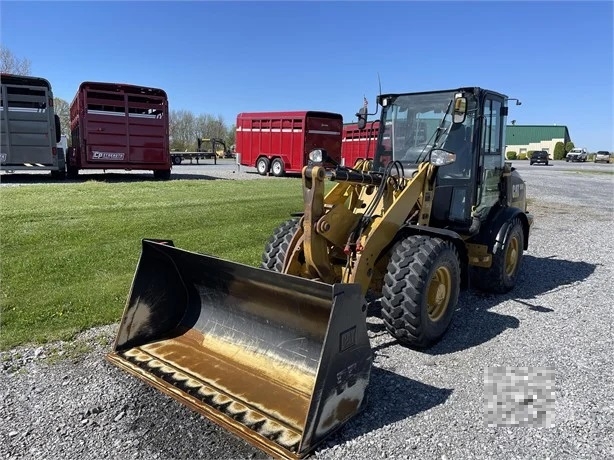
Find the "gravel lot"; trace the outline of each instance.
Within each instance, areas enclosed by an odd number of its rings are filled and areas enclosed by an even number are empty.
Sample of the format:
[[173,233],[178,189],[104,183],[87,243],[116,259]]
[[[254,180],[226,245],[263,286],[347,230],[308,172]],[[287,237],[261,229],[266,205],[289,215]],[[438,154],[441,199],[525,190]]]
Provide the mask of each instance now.
[[[614,176],[589,171],[612,169],[614,165],[561,165],[546,167],[517,165],[526,180],[536,222],[518,285],[509,295],[490,296],[471,291],[462,293],[453,323],[443,341],[427,352],[416,352],[397,345],[386,332],[377,316],[368,317],[369,334],[375,354],[367,411],[355,418],[314,453],[317,458],[508,459],[614,458],[614,440],[613,289],[612,277],[614,241],[611,225],[614,214]],[[0,458],[134,459],[269,458],[236,437],[132,377],[107,364],[101,357],[109,350],[116,325],[86,331],[76,341],[3,352],[0,373]],[[555,376],[555,402],[549,414],[552,427],[487,426],[485,369],[492,366],[552,368]],[[173,174],[260,178],[256,175],[214,167],[179,166]],[[24,180],[3,177],[3,183],[24,185]],[[25,184],[49,183],[41,178]]]

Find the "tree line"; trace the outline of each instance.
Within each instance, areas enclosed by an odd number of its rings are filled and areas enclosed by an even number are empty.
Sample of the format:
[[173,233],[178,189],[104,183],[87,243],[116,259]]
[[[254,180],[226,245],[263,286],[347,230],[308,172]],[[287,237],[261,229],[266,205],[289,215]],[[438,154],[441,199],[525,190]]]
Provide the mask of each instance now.
[[[169,122],[170,146],[171,150],[184,151],[196,151],[198,138],[215,138],[222,139],[229,148],[235,144],[235,124],[228,125],[221,115],[215,116],[208,113],[196,114],[188,110],[169,110]],[[16,57],[9,49],[0,44],[0,71],[4,73],[10,73],[18,75],[31,76],[31,63],[28,59]],[[54,111],[60,118],[62,134],[66,135],[70,146],[71,142],[69,102],[54,96]]]

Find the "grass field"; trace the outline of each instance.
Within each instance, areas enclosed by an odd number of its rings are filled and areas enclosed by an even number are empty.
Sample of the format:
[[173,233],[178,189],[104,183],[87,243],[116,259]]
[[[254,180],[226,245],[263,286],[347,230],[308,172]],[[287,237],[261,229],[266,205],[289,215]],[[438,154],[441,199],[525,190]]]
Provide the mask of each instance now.
[[106,183],[102,182],[15,187],[3,187],[0,191],[0,349],[6,349],[20,344],[70,338],[75,333],[90,327],[115,322],[120,319],[140,252],[142,238],[169,238],[178,247],[209,254],[252,265],[258,265],[266,241],[276,226],[288,218],[290,213],[303,209],[300,179],[235,181],[223,180]]

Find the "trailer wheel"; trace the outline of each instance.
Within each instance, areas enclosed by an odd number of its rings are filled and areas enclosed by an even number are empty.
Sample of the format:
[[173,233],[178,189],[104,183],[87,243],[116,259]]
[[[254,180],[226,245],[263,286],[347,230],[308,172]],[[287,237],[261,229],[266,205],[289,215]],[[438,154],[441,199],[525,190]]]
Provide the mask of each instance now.
[[170,169],[166,169],[168,170],[154,170],[153,175],[154,175],[154,179],[161,180],[169,180],[171,175],[171,173]]
[[180,165],[182,162],[182,157],[177,155],[173,156],[172,157],[172,161],[174,165]]
[[266,175],[269,170],[270,162],[268,158],[264,157],[259,157],[256,163],[256,167],[259,174],[264,176],[265,175]]
[[472,267],[470,271],[472,285],[483,291],[488,292],[502,294],[510,291],[516,284],[517,278],[523,257],[524,241],[524,233],[522,224],[518,218],[514,218],[509,222],[509,226],[505,238],[505,244],[493,256],[492,264],[490,268]]
[[294,218],[286,221],[276,228],[266,244],[262,257],[261,268],[263,268],[279,272],[283,271],[283,265],[290,242],[299,227],[299,218]]
[[283,177],[285,174],[285,169],[283,160],[280,158],[275,158],[271,164],[271,170],[274,176],[279,177]]
[[440,340],[450,324],[460,291],[460,264],[458,254],[453,244],[439,238],[412,235],[401,240],[393,247],[382,291],[382,319],[389,333],[402,344],[414,348],[426,348]]
[[64,169],[60,170],[51,171],[51,175],[52,179],[57,180],[64,180],[66,177],[66,170]]

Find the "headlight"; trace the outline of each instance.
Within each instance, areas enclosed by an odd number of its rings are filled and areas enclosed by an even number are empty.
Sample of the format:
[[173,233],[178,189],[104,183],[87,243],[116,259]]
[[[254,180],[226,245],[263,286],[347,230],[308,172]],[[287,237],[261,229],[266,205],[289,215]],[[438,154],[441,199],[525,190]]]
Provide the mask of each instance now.
[[309,154],[309,160],[314,163],[322,163],[323,161],[323,156],[324,158],[323,151],[320,149],[314,149],[316,150],[312,150]]
[[436,149],[431,152],[430,162],[434,165],[439,166],[444,166],[452,163],[456,160],[456,156],[454,153],[441,149]]

